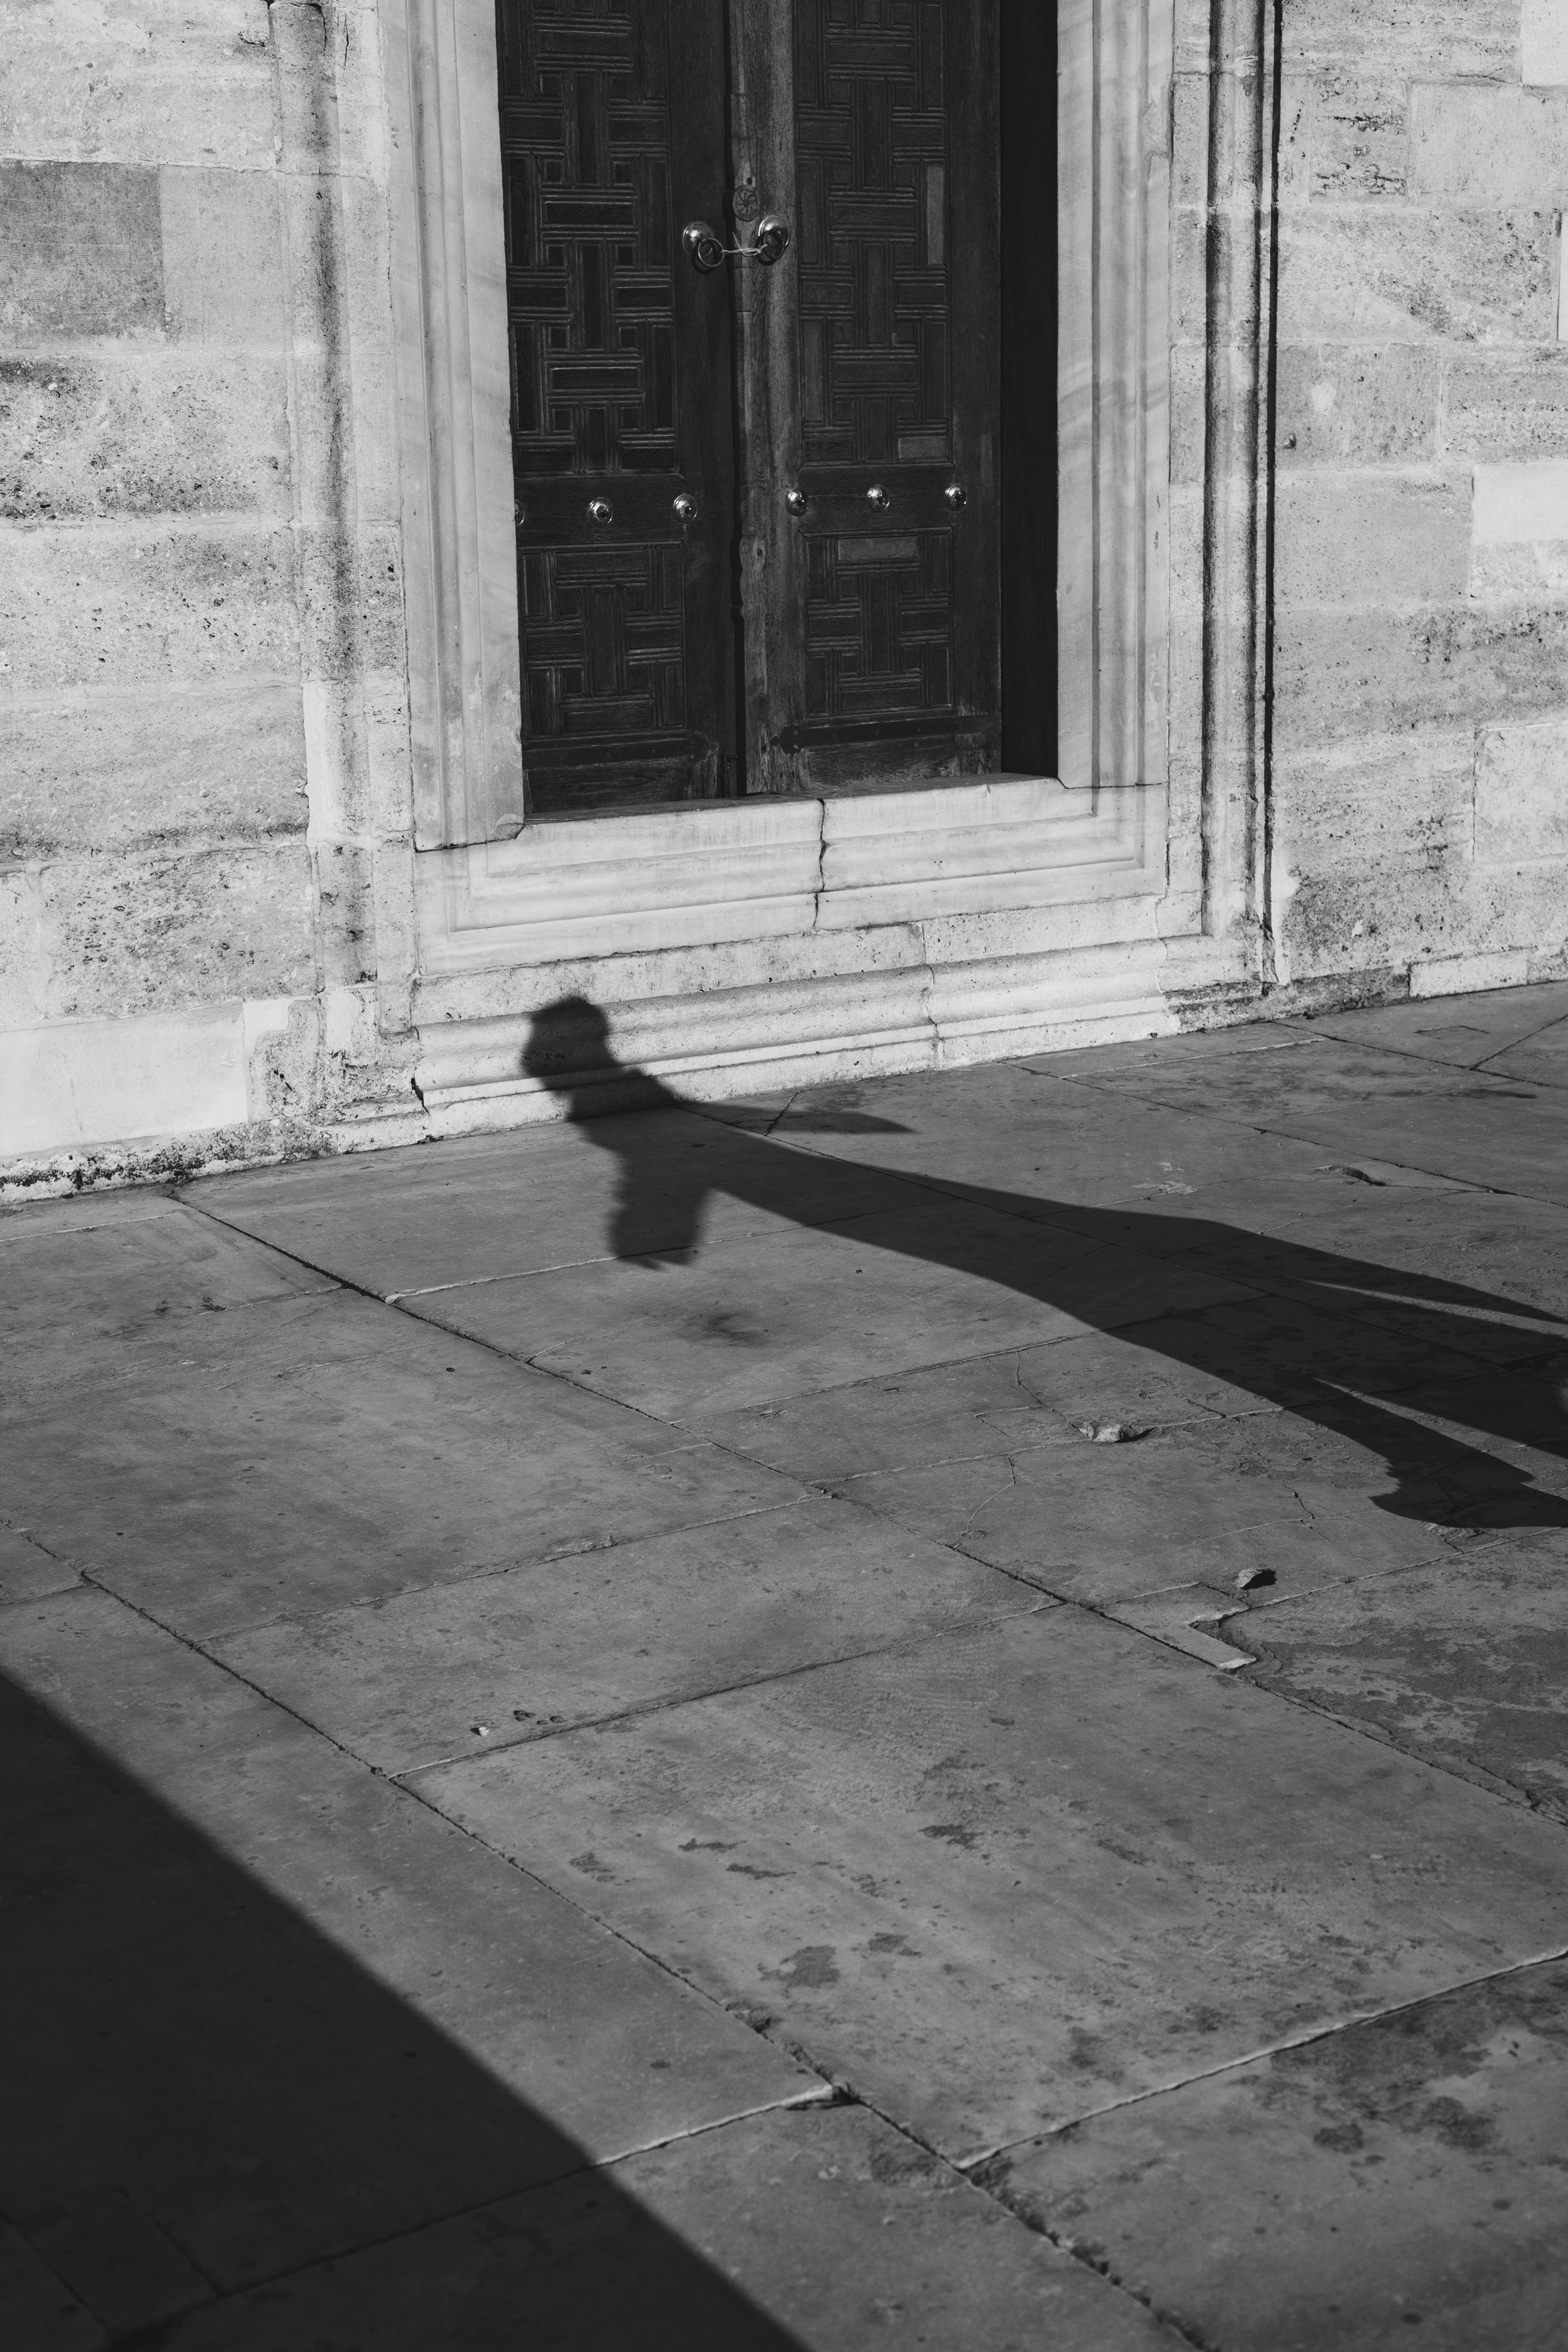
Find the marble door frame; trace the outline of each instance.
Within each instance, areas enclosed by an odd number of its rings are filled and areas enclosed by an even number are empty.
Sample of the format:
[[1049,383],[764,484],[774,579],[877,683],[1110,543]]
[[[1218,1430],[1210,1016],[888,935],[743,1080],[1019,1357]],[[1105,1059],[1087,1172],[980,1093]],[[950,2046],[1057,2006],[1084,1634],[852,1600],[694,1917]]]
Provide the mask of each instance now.
[[[970,966],[988,961],[986,919],[1008,916],[1013,962],[1060,951],[1068,903],[1086,951],[1126,936],[1135,899],[1162,968],[1135,1001],[1166,1007],[1174,991],[1257,990],[1267,753],[1267,369],[1275,0],[1062,0],[1060,14],[1060,777],[999,788],[994,779],[855,800],[700,803],[631,815],[524,824],[500,144],[492,0],[379,0],[393,110],[394,256],[415,761],[415,835],[421,972],[428,982],[617,955],[728,946],[726,987],[753,984],[777,966],[763,941],[805,943],[831,921],[841,982],[862,938],[861,975],[887,962],[886,924],[959,915],[971,926],[951,952]],[[1037,974],[977,1052],[994,1052],[1038,997]],[[854,1014],[815,1013],[802,1030],[847,1034]],[[853,888],[831,899],[834,847],[853,866]],[[1026,941],[1017,926],[1025,908],[1040,918]],[[931,943],[907,950],[929,970]]]

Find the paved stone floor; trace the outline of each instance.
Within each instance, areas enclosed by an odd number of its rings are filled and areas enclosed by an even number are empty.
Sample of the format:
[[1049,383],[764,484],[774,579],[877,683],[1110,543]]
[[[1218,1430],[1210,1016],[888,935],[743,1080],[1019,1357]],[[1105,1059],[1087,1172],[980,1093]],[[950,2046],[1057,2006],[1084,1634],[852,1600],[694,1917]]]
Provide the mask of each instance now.
[[0,2336],[16,2352],[127,2345],[181,2352],[855,2352],[883,2342],[953,2352],[1308,2351],[1557,2352],[1568,2322],[1568,986],[1093,1051],[704,1109],[685,1107],[19,1210],[0,1218],[0,1595],[6,1828]]

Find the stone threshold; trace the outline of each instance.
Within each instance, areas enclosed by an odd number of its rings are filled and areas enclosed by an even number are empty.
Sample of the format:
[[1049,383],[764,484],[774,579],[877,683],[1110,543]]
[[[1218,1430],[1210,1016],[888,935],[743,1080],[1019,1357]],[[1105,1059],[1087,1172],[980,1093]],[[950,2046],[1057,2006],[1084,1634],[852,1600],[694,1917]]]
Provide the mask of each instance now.
[[423,978],[655,950],[794,937],[1145,893],[1163,886],[1166,799],[1162,787],[1079,788],[1042,776],[996,775],[882,792],[694,803],[616,816],[599,815],[531,824],[507,840],[419,852],[415,863]]

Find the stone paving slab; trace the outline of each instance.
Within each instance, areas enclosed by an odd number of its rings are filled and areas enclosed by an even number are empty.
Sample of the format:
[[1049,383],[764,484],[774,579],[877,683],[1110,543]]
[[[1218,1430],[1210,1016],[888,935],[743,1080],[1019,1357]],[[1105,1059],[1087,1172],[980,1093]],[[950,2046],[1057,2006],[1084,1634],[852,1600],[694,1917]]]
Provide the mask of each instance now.
[[68,1589],[79,1580],[76,1570],[43,1549],[26,1530],[0,1525],[0,1606],[16,1601],[41,1598],[49,1593]]
[[1512,1079],[1531,1087],[1568,1088],[1568,1027],[1559,1024],[1499,1055],[1486,1065],[1489,1075]]
[[1216,1418],[1276,1412],[1279,1408],[1242,1388],[1138,1347],[1124,1334],[1090,1333],[1029,1349],[1015,1349],[816,1391],[778,1402],[688,1417],[688,1425],[752,1458],[812,1481],[837,1481],[852,1475],[910,1470],[1083,1442],[1087,1431],[1117,1427],[1142,1432]]
[[409,1301],[410,1310],[516,1358],[572,1376],[644,1412],[675,1419],[798,1395],[823,1387],[1075,1334],[1091,1323],[1128,1321],[1239,1297],[1237,1286],[1205,1269],[1159,1263],[931,1195],[917,1208],[836,1228],[801,1231],[704,1251],[692,1266],[664,1271],[631,1261],[440,1293]]
[[[1568,1217],[1558,1203],[1524,1201],[1355,1148],[1332,1157],[1317,1146],[1078,1084],[1054,1074],[1077,1057],[1054,1063],[809,1089],[766,1108],[764,1124],[796,1153],[829,1153],[877,1163],[972,1201],[1150,1256],[1200,1255],[1245,1287],[1321,1285],[1352,1304],[1355,1295],[1421,1297],[1456,1316],[1568,1314]],[[878,1133],[871,1110],[881,1104],[898,1112],[894,1137]],[[1138,1068],[1149,1048],[1103,1049]],[[1219,1042],[1237,1054],[1253,1032],[1226,1032]],[[847,1124],[858,1115],[867,1120],[866,1134]],[[1225,1066],[1212,1050],[1203,1066]]]
[[995,2161],[984,2178],[1014,2207],[1138,2293],[1152,2292],[1189,2341],[1238,2352],[1546,2352],[1568,2340],[1568,2170],[1562,2153],[1562,2119],[1568,2107],[1568,1969],[1560,1962],[1494,1979],[1107,2115]]
[[775,1507],[798,1497],[796,1482],[562,1382],[532,1373],[396,1311],[342,1292],[254,1313],[192,1317],[75,1384],[67,1413],[52,1391],[0,1414],[0,1436],[9,1461],[5,1507],[54,1554],[196,1639],[285,1613],[304,1614],[499,1567]]
[[1306,1027],[1310,1034],[1326,1035],[1472,1069],[1492,1066],[1499,1055],[1511,1055],[1531,1042],[1545,1043],[1547,1033],[1568,1021],[1568,982],[1556,982],[1316,1016]]
[[800,1151],[855,1160],[938,1187],[989,1185],[1013,1197],[1017,1212],[1051,1219],[1069,1208],[1088,1208],[1106,1218],[1150,1213],[1151,1230],[1167,1251],[1188,1247],[1184,1223],[1243,1196],[1267,1203],[1284,1186],[1310,1185],[1324,1156],[1313,1144],[1247,1131],[1228,1123],[1063,1083],[1055,1063],[1007,1063],[827,1085],[733,1105],[713,1105],[710,1115],[745,1125]]
[[1425,1168],[1468,1182],[1568,1203],[1568,1103],[1557,1088],[1542,1089],[1479,1071],[1463,1071],[1323,1036],[1291,1037],[1274,1051],[1224,1051],[1232,1031],[1218,1040],[1168,1040],[1172,1052],[1108,1048],[1058,1057],[1054,1066],[1064,1078],[1322,1145],[1336,1158],[1373,1157]]
[[538,1736],[551,1729],[757,1681],[942,1628],[1039,1605],[1038,1596],[948,1548],[913,1537],[847,1502],[814,1497],[785,1508],[398,1596],[300,1623],[279,1622],[216,1641],[213,1653],[255,1685],[381,1770],[398,1772]]
[[1557,1827],[1079,1610],[1057,1610],[444,1769],[421,1785],[449,1817],[564,1890],[720,1999],[770,2017],[775,2031],[946,2154],[962,2159],[1324,2025],[1557,1948],[1568,1895],[1568,1845]]
[[780,1227],[842,1221],[902,1205],[910,1195],[907,1181],[816,1155],[785,1155],[693,1110],[672,1109],[430,1145],[417,1149],[215,1178],[189,1188],[187,1197],[207,1214],[382,1297],[584,1264],[613,1255],[678,1260],[703,1242],[739,1242]]
[[7,1344],[0,1368],[0,1400],[29,1389],[75,1384],[105,1355],[132,1352],[165,1326],[173,1330],[195,1319],[327,1292],[336,1286],[326,1278],[185,1210],[93,1226],[81,1233],[55,1224],[32,1237],[11,1233],[0,1251],[0,1294]]
[[1434,1523],[1381,1513],[1368,1501],[1364,1457],[1339,1482],[1319,1474],[1294,1416],[1281,1415],[1278,1445],[1249,1419],[1154,1433],[1138,1441],[1108,1445],[1079,1436],[1076,1445],[994,1452],[962,1461],[853,1477],[834,1488],[901,1525],[1061,1595],[1101,1607],[1163,1588],[1198,1582],[1235,1600],[1247,1580],[1258,1579],[1278,1593],[1294,1593],[1430,1559],[1447,1538]]
[[155,1186],[135,1185],[120,1190],[105,1189],[61,1198],[0,1202],[0,1250],[16,1242],[30,1244],[46,1235],[81,1234],[107,1226],[143,1223],[154,1218],[180,1216],[180,1204],[168,1191]]
[[1256,1608],[1235,1635],[1259,1659],[1250,1679],[1350,1722],[1374,1728],[1401,1748],[1456,1770],[1476,1769],[1568,1824],[1568,1534],[1531,1538],[1511,1534],[1492,1541],[1482,1540],[1404,1573]]
[[168,2352],[344,2352],[372,2341],[380,2352],[483,2352],[514,2341],[570,2352],[662,2352],[673,2343],[698,2352],[860,2352],[877,2343],[920,2345],[923,2352],[1157,2352],[1182,2340],[1156,2319],[863,2108],[755,2117],[525,2196],[195,2316],[172,2336]]
[[0,2221],[0,2311],[16,2339],[32,2352],[105,2352],[110,2338],[91,2313],[16,2231]]
[[0,1970],[10,2035],[6,2091],[28,2127],[0,2143],[0,2206],[30,2237],[112,2188],[222,2289],[256,2281],[684,2132],[817,2091],[811,2074],[532,1879],[107,1595],[85,1592],[0,1612],[7,1790],[14,1820],[0,1861],[11,1883]]

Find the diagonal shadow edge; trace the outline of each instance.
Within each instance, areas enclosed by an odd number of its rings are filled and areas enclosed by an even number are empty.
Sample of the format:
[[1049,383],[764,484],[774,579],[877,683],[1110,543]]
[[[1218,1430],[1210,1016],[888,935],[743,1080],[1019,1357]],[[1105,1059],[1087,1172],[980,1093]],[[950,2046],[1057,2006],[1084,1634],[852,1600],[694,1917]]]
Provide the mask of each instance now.
[[[800,2352],[799,2340],[616,2183],[592,2154],[39,1697],[0,1677],[0,1746],[12,1822],[0,1854],[8,1929],[0,1942],[0,2000],[10,2028],[0,2136],[0,2213],[111,2346],[176,2347],[202,2311],[247,2305],[246,2347],[290,2352],[314,2283],[394,2245],[415,2249],[414,2291],[433,2296],[439,2334],[470,2304],[463,2343],[501,2349],[524,2309],[534,2343],[653,2345],[677,2319],[684,2340],[718,2352]],[[447,2227],[482,2214],[478,2239]],[[421,2232],[433,2269],[417,2274]]]

